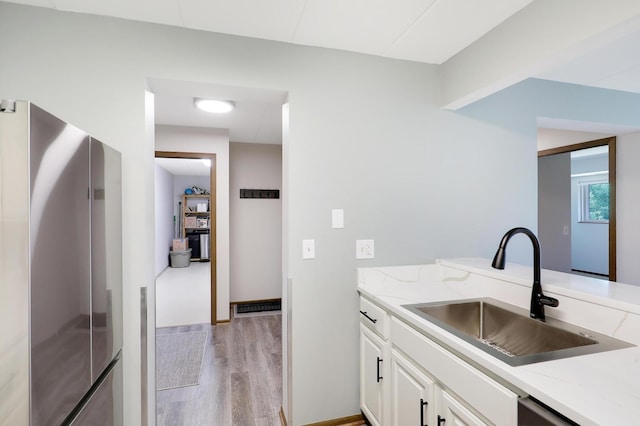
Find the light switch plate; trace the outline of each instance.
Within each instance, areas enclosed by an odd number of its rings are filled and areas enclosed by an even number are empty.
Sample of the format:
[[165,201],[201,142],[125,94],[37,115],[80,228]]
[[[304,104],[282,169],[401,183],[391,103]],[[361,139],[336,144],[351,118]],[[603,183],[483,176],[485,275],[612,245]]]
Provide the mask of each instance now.
[[374,259],[374,240],[356,240],[356,259]]
[[315,257],[315,240],[311,239],[307,239],[302,241],[302,245],[303,251],[302,255],[303,259],[314,259]]
[[342,209],[334,209],[331,211],[332,215],[332,228],[337,229],[345,228],[344,227],[344,210]]

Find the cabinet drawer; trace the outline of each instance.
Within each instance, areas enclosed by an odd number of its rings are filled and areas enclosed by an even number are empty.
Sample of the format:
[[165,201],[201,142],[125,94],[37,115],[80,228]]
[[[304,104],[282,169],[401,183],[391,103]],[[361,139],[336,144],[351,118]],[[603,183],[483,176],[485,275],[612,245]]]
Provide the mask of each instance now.
[[395,317],[391,319],[390,332],[392,343],[409,356],[464,401],[497,426],[511,426],[517,424],[517,395],[482,373]]
[[360,316],[361,322],[370,328],[383,338],[387,339],[389,334],[388,330],[389,324],[388,315],[385,310],[376,305],[364,297],[360,297]]

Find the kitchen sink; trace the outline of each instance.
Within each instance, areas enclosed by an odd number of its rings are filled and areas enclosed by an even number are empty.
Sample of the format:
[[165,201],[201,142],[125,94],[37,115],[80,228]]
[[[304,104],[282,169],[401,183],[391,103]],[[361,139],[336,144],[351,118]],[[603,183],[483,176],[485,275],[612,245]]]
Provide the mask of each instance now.
[[625,348],[635,346],[627,342],[548,317],[546,322],[530,318],[527,310],[490,298],[473,299],[406,305],[403,307],[510,365],[515,366]]

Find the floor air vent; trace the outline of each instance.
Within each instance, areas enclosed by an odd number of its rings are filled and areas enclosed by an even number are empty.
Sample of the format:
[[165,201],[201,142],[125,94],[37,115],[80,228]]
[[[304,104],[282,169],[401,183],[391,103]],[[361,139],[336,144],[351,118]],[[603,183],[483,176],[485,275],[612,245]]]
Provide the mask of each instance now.
[[251,313],[264,312],[273,311],[277,311],[281,310],[281,301],[274,301],[270,302],[264,302],[248,303],[236,304],[236,313],[240,314]]

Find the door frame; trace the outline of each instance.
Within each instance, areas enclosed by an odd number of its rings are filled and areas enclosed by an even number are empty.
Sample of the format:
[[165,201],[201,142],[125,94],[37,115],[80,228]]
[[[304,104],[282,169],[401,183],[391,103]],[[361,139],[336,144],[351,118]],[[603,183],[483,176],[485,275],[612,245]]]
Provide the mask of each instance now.
[[210,322],[212,326],[217,324],[217,278],[216,274],[217,268],[216,266],[217,262],[216,250],[217,230],[216,212],[217,208],[216,197],[216,154],[212,153],[199,153],[183,152],[161,151],[155,151],[155,158],[201,159],[211,159],[210,180],[210,193],[211,197],[210,208],[210,237],[209,241],[211,258],[210,262],[211,272],[210,271],[211,315]]
[[616,136],[605,138],[554,148],[538,151],[538,158],[558,154],[571,152],[601,146],[608,146],[608,176],[610,188],[610,213],[608,234],[609,250],[609,281],[616,281],[617,276],[616,269],[617,263],[616,246],[617,242],[616,235]]

